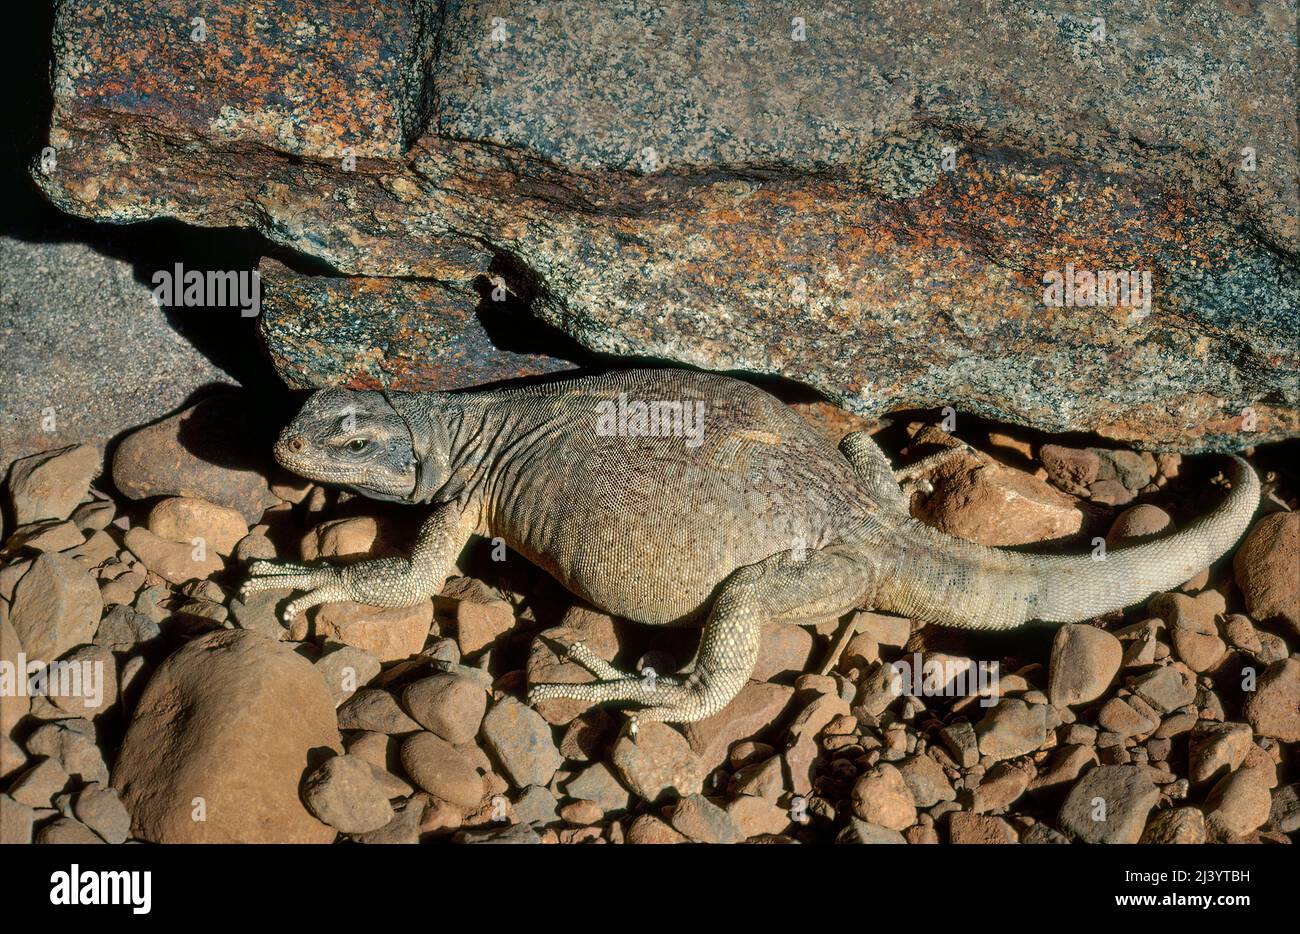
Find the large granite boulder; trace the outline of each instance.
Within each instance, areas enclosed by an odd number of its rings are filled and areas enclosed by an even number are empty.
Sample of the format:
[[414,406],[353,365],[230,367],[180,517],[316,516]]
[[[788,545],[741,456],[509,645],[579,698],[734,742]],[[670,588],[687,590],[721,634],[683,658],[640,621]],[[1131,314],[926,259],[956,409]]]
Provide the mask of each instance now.
[[[196,224],[248,226],[362,280],[342,286],[301,282],[273,269],[263,330],[278,370],[294,385],[445,386],[563,366],[507,357],[464,368],[423,362],[449,331],[468,346],[493,331],[505,295],[590,350],[794,377],[863,415],[898,407],[946,405],[1054,431],[1089,430],[1139,445],[1229,449],[1300,433],[1297,239],[1295,26],[1287,4],[1096,3],[1086,18],[1014,0],[872,9],[837,3],[796,15],[777,2],[632,4],[259,0],[218,0],[197,14],[177,0],[59,6],[50,149],[32,168],[39,185],[65,211],[120,222],[170,215]],[[318,298],[324,288],[341,294],[329,328]]]

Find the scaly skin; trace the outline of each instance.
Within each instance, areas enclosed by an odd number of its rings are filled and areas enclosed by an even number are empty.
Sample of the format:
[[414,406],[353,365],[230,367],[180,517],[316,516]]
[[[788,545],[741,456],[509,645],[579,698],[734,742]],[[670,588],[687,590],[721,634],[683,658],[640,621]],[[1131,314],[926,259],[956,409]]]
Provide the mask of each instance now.
[[[952,627],[1003,629],[1031,620],[1081,621],[1128,605],[1187,580],[1232,547],[1247,526],[1258,502],[1259,484],[1248,464],[1234,457],[1233,488],[1221,507],[1174,535],[1112,552],[1104,559],[1024,555],[963,542],[916,522],[886,457],[865,432],[847,435],[837,450],[780,401],[743,381],[686,370],[639,370],[494,391],[410,394],[324,390],[312,396],[275,446],[276,459],[293,472],[380,499],[433,504],[410,557],[372,560],[340,567],[254,561],[242,592],[285,587],[306,591],[286,607],[286,619],[314,605],[347,599],[378,606],[409,606],[439,592],[471,534],[498,536],[597,608],[647,625],[703,625],[700,648],[684,672],[651,680],[618,670],[578,644],[570,655],[599,679],[592,683],[534,685],[529,700],[560,697],[641,705],[641,721],[695,722],[723,709],[754,669],[764,622],[806,622],[869,606]],[[657,433],[635,421],[637,403],[673,403],[685,419],[664,408]]]

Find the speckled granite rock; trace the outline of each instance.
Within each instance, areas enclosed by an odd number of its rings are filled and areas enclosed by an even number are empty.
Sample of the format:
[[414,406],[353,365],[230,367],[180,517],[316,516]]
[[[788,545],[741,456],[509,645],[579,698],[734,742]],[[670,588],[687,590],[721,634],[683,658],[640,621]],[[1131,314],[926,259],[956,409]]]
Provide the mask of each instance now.
[[83,243],[25,242],[0,235],[0,351],[7,361],[21,361],[21,370],[0,381],[0,472],[14,459],[80,441],[95,442],[158,418],[181,405],[194,390],[210,384],[231,382],[231,378],[184,338],[163,310],[153,304],[149,288],[135,279],[131,265]]
[[[338,2],[307,17],[303,0],[212,3],[204,42],[182,35],[180,4],[132,0],[107,7],[60,7],[52,135],[59,166],[33,174],[53,201],[73,213],[119,221],[166,215],[205,225],[247,225],[354,275],[436,278],[460,294],[498,274],[535,314],[594,350],[792,376],[864,415],[897,406],[948,405],[1053,431],[1084,429],[1144,445],[1229,449],[1297,433],[1297,274],[1294,23],[1285,4],[1203,6],[1098,4],[1088,19],[1003,0],[967,28],[974,9],[907,5],[887,16],[848,5],[822,6],[795,24],[784,7],[759,1],[719,10],[682,2],[641,9],[621,4],[456,4],[421,19],[422,4]],[[1043,277],[1069,269],[1149,272],[1154,293],[1150,307],[1046,305]],[[282,350],[276,363],[298,383],[346,382],[356,374],[355,345],[322,332],[313,363]],[[359,315],[392,307],[373,299],[350,306]]]
[[[293,388],[312,388],[324,383],[362,388],[419,389],[433,387],[451,389],[569,369],[572,365],[562,359],[536,354],[516,353],[496,346],[474,309],[480,300],[469,284],[368,277],[336,277],[301,275],[270,259],[259,268],[264,293],[260,330],[281,377]],[[496,307],[490,297],[485,304],[489,314]]]

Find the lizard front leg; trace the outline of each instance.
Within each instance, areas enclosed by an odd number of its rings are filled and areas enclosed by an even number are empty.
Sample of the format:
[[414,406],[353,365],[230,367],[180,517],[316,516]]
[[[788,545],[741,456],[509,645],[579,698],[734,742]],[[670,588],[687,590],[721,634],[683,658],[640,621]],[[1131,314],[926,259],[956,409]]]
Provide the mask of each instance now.
[[307,591],[286,606],[282,616],[287,624],[300,612],[316,605],[350,600],[374,606],[393,607],[411,606],[440,592],[456,559],[475,527],[473,510],[455,503],[438,506],[421,527],[411,556],[367,560],[345,565],[311,565],[293,562],[254,561],[249,567],[249,576],[240,589],[242,597],[261,590],[288,588]]

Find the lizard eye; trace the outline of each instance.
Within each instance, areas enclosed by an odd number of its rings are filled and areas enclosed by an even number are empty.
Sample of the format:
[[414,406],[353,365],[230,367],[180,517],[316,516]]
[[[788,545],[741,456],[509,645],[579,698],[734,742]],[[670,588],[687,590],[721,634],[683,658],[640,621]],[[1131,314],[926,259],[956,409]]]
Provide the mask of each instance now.
[[346,443],[347,449],[354,452],[361,452],[366,448],[368,441],[363,438],[354,438]]

